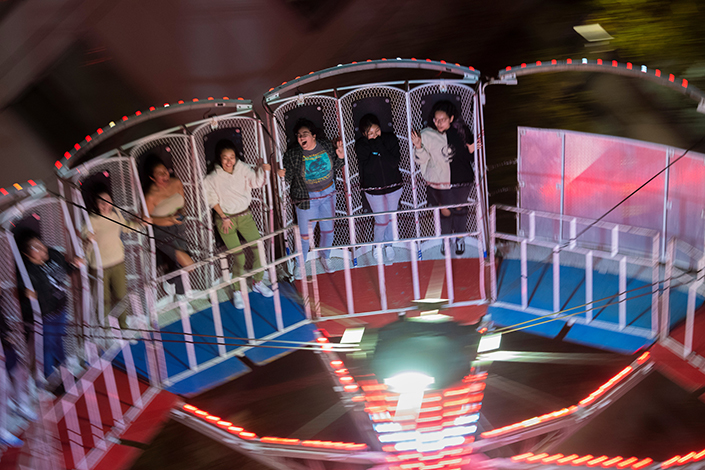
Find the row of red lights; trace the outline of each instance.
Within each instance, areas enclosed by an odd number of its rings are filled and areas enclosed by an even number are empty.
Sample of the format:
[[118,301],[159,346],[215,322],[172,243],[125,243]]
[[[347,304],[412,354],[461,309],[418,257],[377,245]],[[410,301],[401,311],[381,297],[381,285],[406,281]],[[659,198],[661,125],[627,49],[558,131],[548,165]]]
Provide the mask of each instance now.
[[[655,69],[654,75],[657,77],[661,77],[663,75],[659,69]],[[686,79],[682,79],[681,84],[682,87],[687,88],[688,86],[688,82]],[[631,62],[627,62],[625,67],[629,70],[633,70],[633,65]],[[669,74],[668,80],[675,83],[676,78],[673,74]],[[611,67],[618,67],[619,63],[614,59],[611,63]],[[569,58],[566,60],[566,64],[571,65],[573,64],[573,60]],[[535,66],[539,67],[543,65],[542,61],[536,61]],[[597,59],[597,65],[603,65],[603,59]],[[522,63],[518,68],[526,68],[528,64]],[[557,65],[557,60],[553,59],[550,64],[553,65]],[[507,66],[505,70],[510,71],[515,67]],[[576,63],[578,65],[587,65],[581,61]],[[646,73],[645,69],[642,73]]]
[[[442,392],[425,394],[419,418],[412,422],[401,424],[401,431],[435,432],[454,425],[454,421],[458,416],[478,412],[481,404],[487,373],[465,376],[462,386],[447,389]],[[364,394],[355,394],[351,400],[355,402],[366,402],[366,410],[373,422],[388,422],[393,421],[389,413],[384,419],[375,415],[395,410],[399,395],[387,391],[387,386],[374,379],[362,380],[357,384],[350,374],[343,361],[335,355],[336,359],[330,361],[330,366],[338,379],[346,391],[355,392],[361,389]],[[432,454],[417,452],[398,452],[393,445],[384,445],[381,450],[393,454],[387,457],[387,462],[404,462],[397,465],[389,466],[390,470],[460,470],[460,466],[469,464],[471,450],[461,447],[475,441],[474,435],[465,438],[462,446],[454,446]],[[324,335],[316,339],[325,344],[328,340]],[[426,413],[438,413],[442,414],[422,416]],[[353,390],[346,387],[353,385],[357,388]],[[442,421],[451,416],[450,420]],[[336,354],[329,350],[330,354]]]
[[604,455],[597,457],[590,455],[580,456],[577,454],[573,454],[566,456],[560,453],[551,455],[547,453],[534,454],[530,452],[523,454],[511,457],[512,461],[516,462],[539,463],[565,465],[610,468],[625,469],[630,468],[634,470],[638,470],[654,462],[651,458],[640,459],[633,457],[626,459],[620,456],[612,458]]
[[[72,155],[71,151],[66,151],[63,156],[66,160],[70,159]],[[87,135],[84,140],[84,145],[92,141],[94,139],[89,135]],[[58,159],[55,164],[56,169],[60,169],[64,166]],[[81,144],[77,143],[72,146],[76,152],[81,149]],[[97,128],[96,134],[100,135],[104,133],[104,128]],[[144,113],[139,110],[135,112],[134,117],[139,117]],[[129,116],[123,116],[122,121],[124,122],[129,120]],[[149,111],[151,112],[157,109],[155,106],[150,106]],[[184,100],[178,100],[177,105],[185,104]],[[168,103],[164,103],[163,108],[166,108],[172,106]],[[215,97],[208,97],[205,101],[213,101]],[[197,102],[202,101],[197,98],[193,98],[191,102]],[[108,129],[116,125],[112,123],[106,127]],[[238,96],[237,100],[244,101],[244,98]],[[229,100],[229,97],[225,96],[222,100]]]
[[[579,402],[579,406],[573,406],[539,416],[506,426],[482,433],[481,437],[485,438],[494,437],[514,431],[532,426],[569,415],[577,411],[580,406],[585,407],[602,396],[624,378],[634,371],[634,367],[628,366],[621,371],[587,397]],[[647,351],[637,358],[636,363],[640,365],[646,362],[651,354]]]
[[352,443],[333,441],[309,440],[304,440],[288,438],[270,437],[263,437],[259,438],[256,434],[245,430],[241,426],[236,426],[231,423],[189,404],[184,404],[182,408],[189,413],[202,419],[207,422],[225,430],[234,435],[243,439],[253,441],[257,441],[265,443],[309,447],[339,450],[357,451],[367,449],[367,444]]
[[[14,183],[12,186],[13,189],[19,191],[25,189],[18,183]],[[5,188],[0,188],[0,192],[3,196],[7,196],[11,193]],[[37,186],[37,183],[33,180],[31,179],[26,182],[32,187]]]
[[[467,68],[471,71],[475,71],[475,67],[470,66]],[[439,62],[444,65],[448,63],[444,60],[440,60]],[[279,86],[285,86],[289,82],[285,81]],[[433,59],[425,59],[426,62],[433,62]],[[301,78],[301,76],[296,76],[293,81],[297,80]],[[357,60],[350,63],[353,65],[358,64]],[[274,86],[267,91],[269,92],[273,91],[275,88]],[[368,59],[364,62],[373,62],[373,59]],[[380,61],[387,61],[387,58],[381,58]],[[459,67],[463,67],[458,63],[453,64]],[[308,75],[314,74],[316,72],[311,71]],[[410,60],[417,61],[413,56]]]

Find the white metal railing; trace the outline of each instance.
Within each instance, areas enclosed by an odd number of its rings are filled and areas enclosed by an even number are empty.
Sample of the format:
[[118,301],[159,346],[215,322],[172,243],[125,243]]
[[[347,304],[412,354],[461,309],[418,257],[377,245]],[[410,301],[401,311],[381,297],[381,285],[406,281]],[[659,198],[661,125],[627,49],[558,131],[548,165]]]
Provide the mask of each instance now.
[[[415,309],[410,300],[421,300],[418,263],[422,256],[422,243],[434,244],[439,241],[444,245],[445,274],[447,283],[447,294],[450,306],[478,305],[486,302],[485,283],[485,267],[482,238],[480,231],[448,234],[441,234],[440,210],[461,207],[475,207],[476,203],[470,202],[463,204],[422,208],[397,211],[381,212],[323,219],[310,219],[308,230],[310,236],[311,252],[315,254],[333,249],[340,250],[343,260],[343,267],[346,291],[346,314],[333,317],[327,316],[323,318],[321,309],[320,292],[315,262],[310,263],[312,273],[314,314],[316,320],[397,312]],[[410,299],[408,307],[397,309],[388,309],[387,289],[382,248],[384,244],[401,244],[408,247],[410,254],[412,290],[414,298]],[[478,275],[480,299],[455,303],[455,284],[453,272],[450,240],[458,237],[469,237],[475,240],[478,251]],[[381,310],[367,312],[355,310],[354,303],[355,294],[351,274],[351,251],[353,259],[356,255],[356,251],[366,251],[370,249],[377,250],[376,260]],[[373,242],[357,243],[356,224],[351,220],[365,218],[372,218],[381,215],[390,215],[393,229],[393,242]],[[314,224],[327,220],[348,220],[351,244],[328,247],[315,247]],[[433,216],[433,235],[429,236],[400,239],[397,221],[401,214],[413,214],[418,221],[417,214],[429,211]],[[302,275],[305,276],[305,267],[301,265]]]
[[[600,221],[599,222],[507,206],[492,206],[490,210],[491,232],[490,241],[491,285],[492,299],[497,300],[497,285],[494,255],[494,249],[498,240],[506,243],[518,245],[520,266],[521,310],[540,315],[561,312],[560,285],[561,280],[560,271],[562,260],[561,253],[571,253],[582,257],[581,265],[585,272],[585,300],[584,304],[585,318],[575,318],[576,321],[611,330],[626,331],[651,338],[658,334],[659,316],[660,234],[656,231]],[[595,258],[617,262],[618,322],[616,326],[610,322],[593,320],[592,312],[595,302],[593,280]],[[627,308],[629,300],[627,294],[628,265],[642,266],[650,269],[651,305],[651,329],[647,333],[641,328],[627,325]],[[529,247],[541,248],[551,250],[552,280],[552,312],[534,308],[529,306],[528,278]],[[523,235],[517,235],[497,232],[497,211],[508,213],[517,218],[521,217],[528,221],[528,226]],[[536,228],[541,221],[553,223],[561,223],[568,222],[570,226],[570,238],[562,244],[551,238],[538,236]],[[649,245],[652,250],[635,253],[633,249],[628,251],[620,247],[620,236],[628,234],[644,238],[648,243],[644,242],[640,245]],[[584,244],[580,242],[580,225],[601,236],[608,235],[610,242],[608,246],[595,246],[591,243]],[[504,306],[506,302],[498,300],[497,305]],[[545,261],[549,257],[544,257],[536,261]]]
[[[226,349],[218,292],[225,291],[231,297],[236,290],[241,293],[244,306],[244,317],[247,335],[247,341],[242,344],[244,348],[249,349],[248,345],[256,344],[263,338],[257,338],[254,327],[253,314],[249,301],[247,280],[259,273],[267,273],[272,290],[277,333],[285,332],[287,328],[284,323],[277,267],[288,265],[290,261],[298,257],[302,260],[300,235],[295,225],[263,236],[259,239],[218,254],[187,267],[162,276],[151,282],[146,293],[152,299],[147,302],[156,307],[150,312],[153,329],[159,330],[160,316],[178,308],[187,354],[189,371],[195,372],[201,369],[196,357],[189,307],[189,302],[205,299],[212,310],[219,358],[225,358],[229,354]],[[238,254],[248,248],[252,249],[255,256],[259,257],[261,268],[249,270],[238,277],[232,277],[229,264],[229,258]],[[296,253],[267,261],[268,245],[275,243],[277,238],[287,237],[291,235],[295,238],[298,249]],[[213,286],[203,290],[191,290],[189,280],[189,274],[200,271],[208,271],[212,273],[219,273]],[[186,290],[186,295],[173,300],[163,296],[158,300],[159,294],[163,292],[162,283],[179,277]],[[308,284],[302,283],[302,293],[307,322],[312,318],[308,301]]]
[[[695,335],[695,315],[698,293],[705,280],[705,252],[672,237],[667,243],[664,287],[661,302],[661,309],[662,313],[659,334],[659,339],[670,349],[680,357],[687,360],[705,371],[705,358],[693,352],[693,343]],[[672,290],[679,287],[684,288],[687,286],[687,300],[682,342],[673,336],[671,304]],[[678,269],[685,263],[685,270]]]

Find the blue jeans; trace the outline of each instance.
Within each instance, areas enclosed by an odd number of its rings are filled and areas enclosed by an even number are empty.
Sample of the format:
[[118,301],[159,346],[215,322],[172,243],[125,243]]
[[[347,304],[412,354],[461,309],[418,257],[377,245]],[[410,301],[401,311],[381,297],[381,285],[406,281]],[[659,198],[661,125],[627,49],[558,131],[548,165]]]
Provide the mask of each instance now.
[[[390,193],[379,195],[373,195],[366,193],[365,194],[370,207],[374,213],[381,212],[394,211],[398,210],[399,201],[404,188],[400,188]],[[391,223],[391,215],[383,215],[375,216],[374,237],[374,242],[389,241],[393,241],[393,227]]]
[[65,310],[57,314],[49,315],[43,318],[43,322],[44,348],[43,352],[44,362],[44,372],[45,376],[49,376],[53,370],[54,367],[58,367],[64,363],[65,359],[65,354],[63,340],[66,333],[67,314]]
[[[331,186],[322,191],[314,192],[309,192],[310,204],[310,209],[304,211],[296,206],[296,211],[300,233],[302,238],[302,249],[305,257],[307,255],[310,245],[309,236],[314,236],[316,224],[313,224],[311,234],[308,233],[308,227],[310,219],[330,218],[335,216],[335,207],[336,203],[335,188],[335,184],[331,184]],[[334,234],[334,225],[333,221],[320,222],[320,246],[327,247],[332,245]],[[325,258],[330,258],[330,251],[326,250],[321,252]]]

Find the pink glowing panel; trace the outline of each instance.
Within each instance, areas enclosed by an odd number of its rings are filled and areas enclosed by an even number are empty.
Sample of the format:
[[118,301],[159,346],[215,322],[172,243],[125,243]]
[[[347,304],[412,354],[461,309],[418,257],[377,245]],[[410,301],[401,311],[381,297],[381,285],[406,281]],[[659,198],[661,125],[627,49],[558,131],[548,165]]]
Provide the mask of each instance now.
[[[565,132],[565,171],[564,214],[597,219],[667,165],[665,147],[625,139],[578,133]],[[661,174],[606,217],[605,221],[661,231],[663,227],[665,173]],[[645,237],[620,234],[619,246],[629,251],[650,252],[652,243]],[[584,244],[596,243],[601,246],[610,245],[610,233],[606,230],[592,229],[579,238],[579,243]]]
[[[705,155],[693,153],[689,153],[669,168],[669,184],[668,197],[670,208],[667,213],[667,239],[674,237],[702,250],[705,238],[704,228],[703,207],[705,207]],[[685,151],[676,150],[670,161],[674,161]]]
[[[521,208],[560,214],[561,189],[560,185],[561,181],[562,139],[558,131],[529,128],[519,128],[519,150],[518,175],[520,186],[520,199],[519,204]],[[557,222],[544,219],[536,218],[536,237],[558,240],[559,225]],[[529,235],[529,220],[527,216],[523,216],[520,221],[520,228],[525,236]]]

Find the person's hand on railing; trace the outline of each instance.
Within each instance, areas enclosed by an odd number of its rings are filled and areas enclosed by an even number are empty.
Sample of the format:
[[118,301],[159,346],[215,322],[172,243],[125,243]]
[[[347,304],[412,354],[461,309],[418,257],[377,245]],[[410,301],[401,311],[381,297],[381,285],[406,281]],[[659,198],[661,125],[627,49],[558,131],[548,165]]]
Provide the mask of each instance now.
[[271,165],[267,163],[263,163],[261,166],[261,167],[263,170],[268,172],[271,171]]
[[278,176],[282,178],[284,178],[286,173],[286,169],[282,168],[277,171]]

